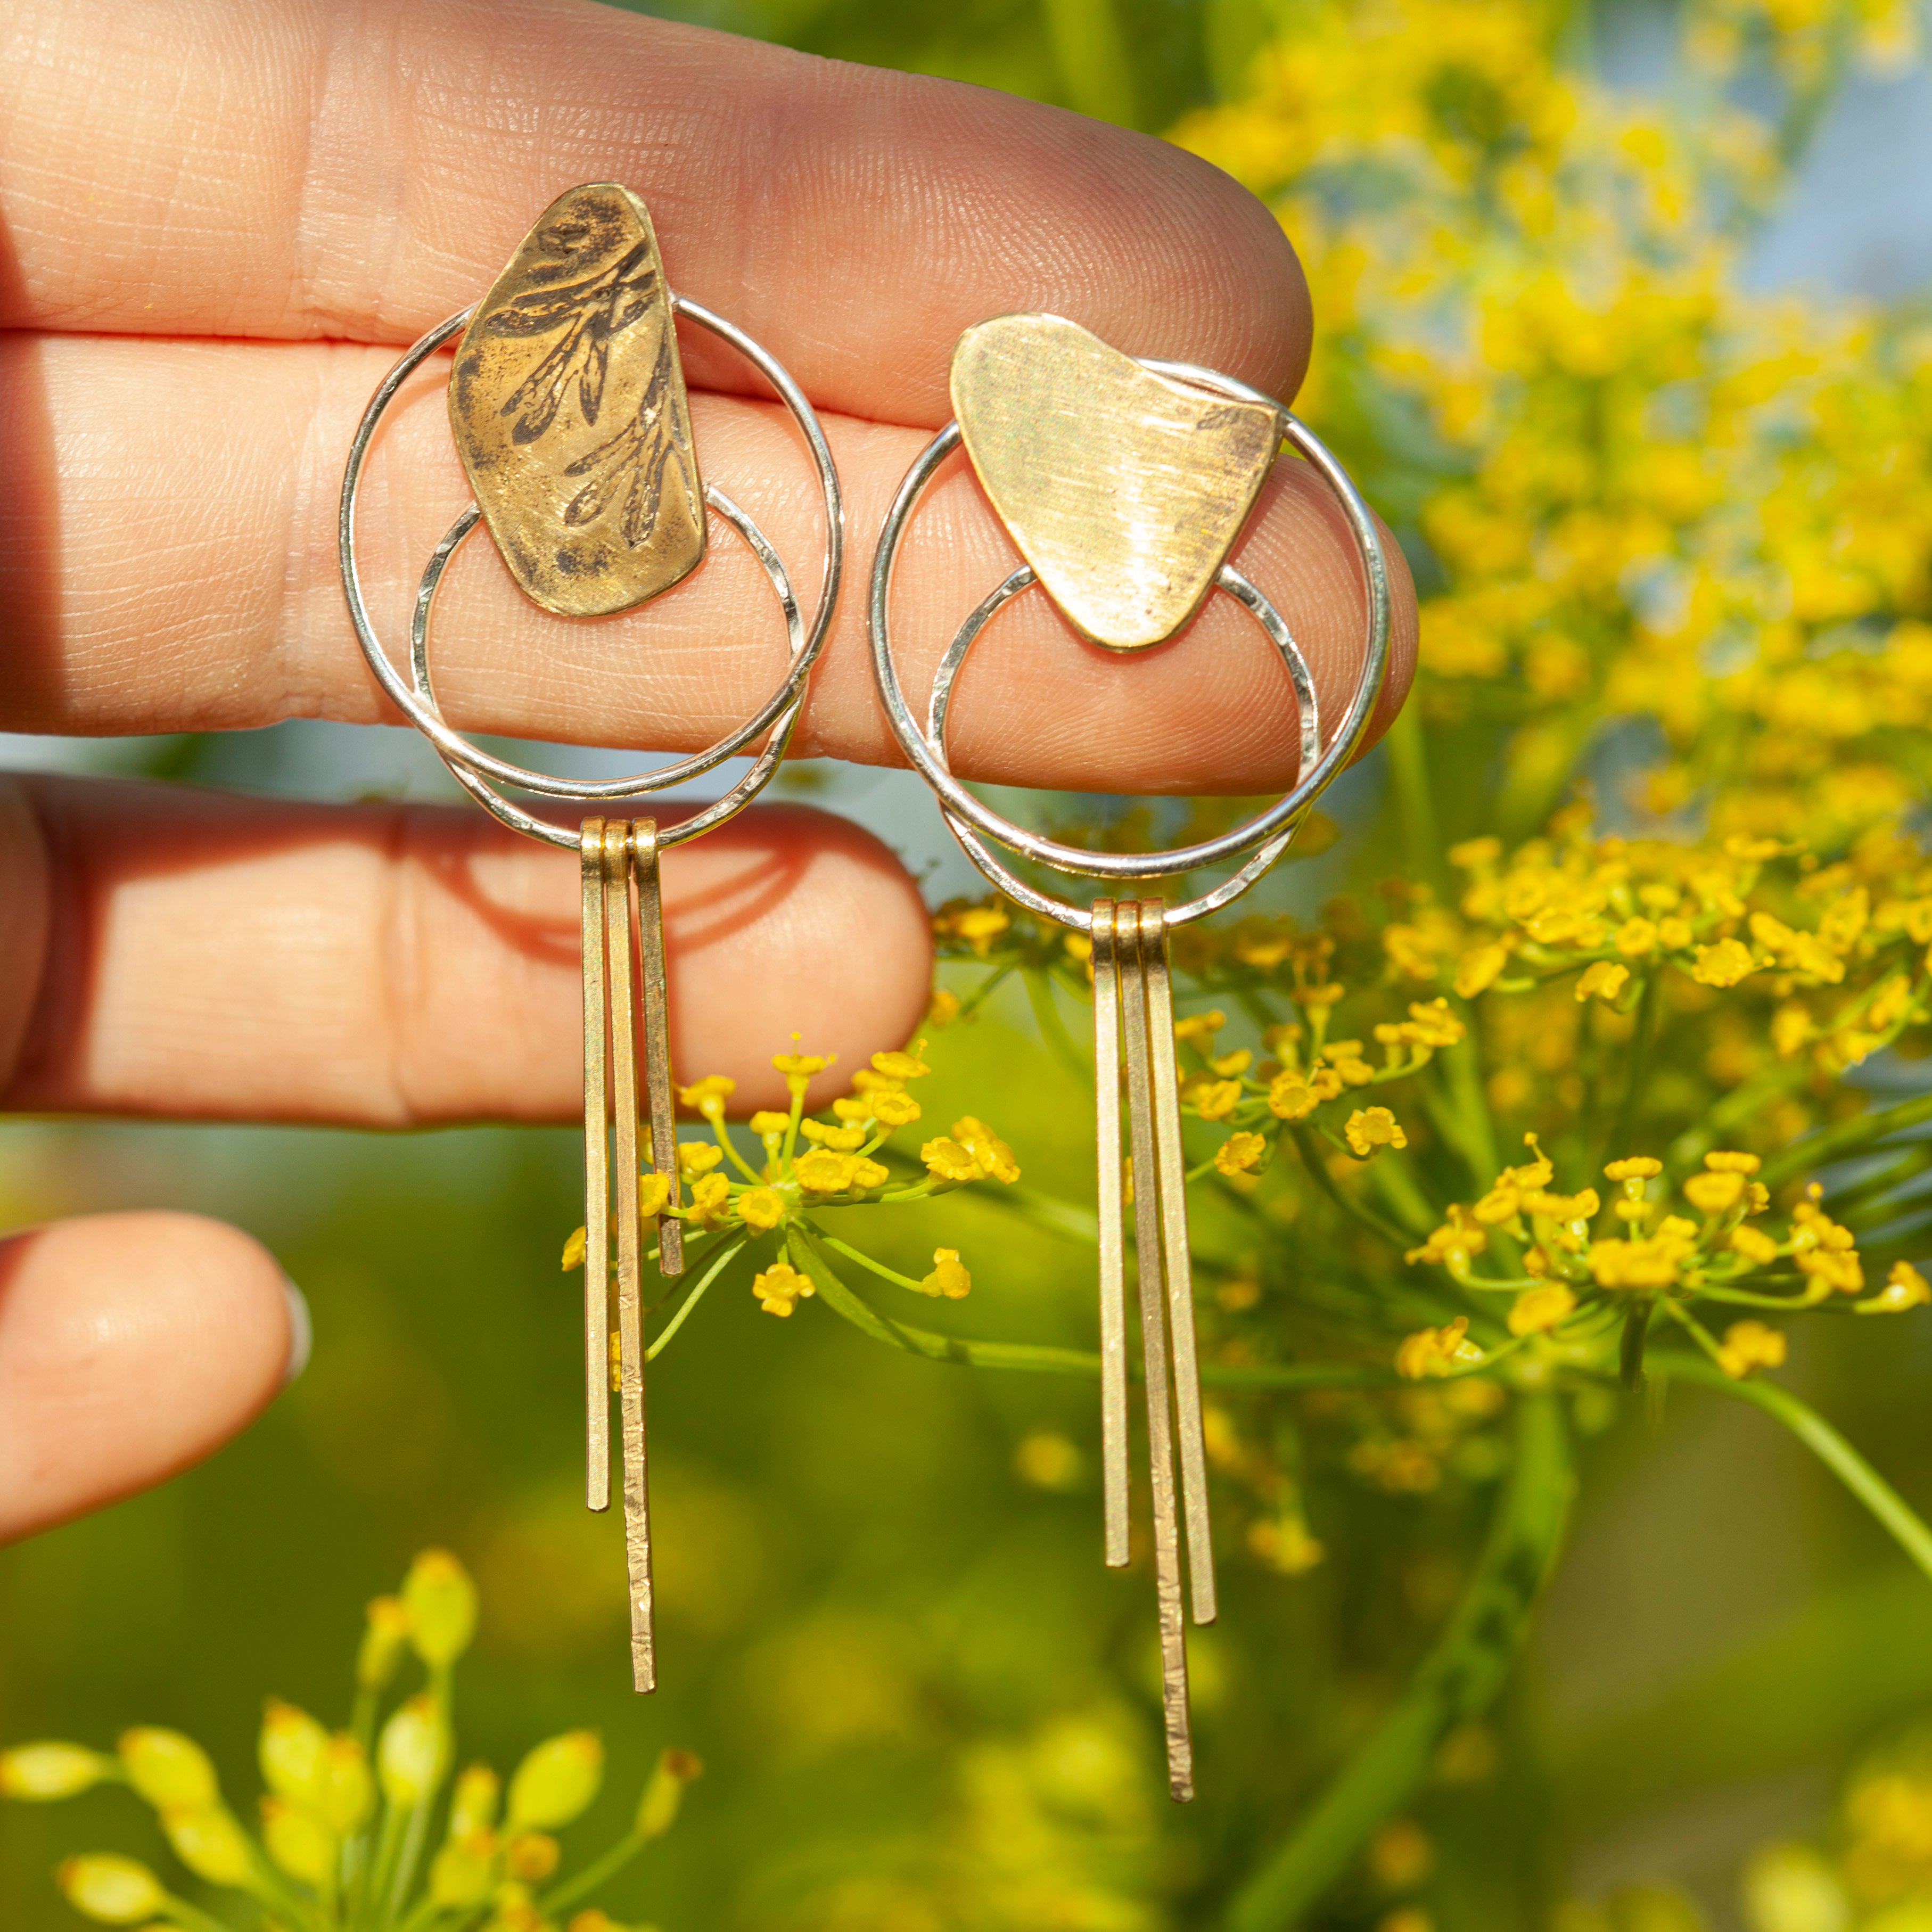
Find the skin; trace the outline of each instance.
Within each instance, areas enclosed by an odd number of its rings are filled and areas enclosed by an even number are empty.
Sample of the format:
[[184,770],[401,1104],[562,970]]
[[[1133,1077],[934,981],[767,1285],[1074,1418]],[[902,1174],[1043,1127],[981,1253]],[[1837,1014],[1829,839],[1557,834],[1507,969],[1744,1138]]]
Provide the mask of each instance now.
[[[1159,142],[977,88],[862,69],[562,0],[16,0],[0,44],[0,730],[103,735],[246,728],[302,716],[371,722],[388,716],[343,616],[334,560],[334,493],[356,417],[402,346],[481,292],[547,201],[580,180],[621,179],[648,200],[674,285],[751,332],[788,365],[820,411],[848,490],[848,587],[795,743],[799,754],[897,763],[869,679],[862,595],[873,535],[910,460],[946,417],[949,351],[964,326],[1016,309],[1065,314],[1129,352],[1197,360],[1291,398],[1306,367],[1312,324],[1299,266],[1267,210],[1216,170]],[[160,786],[0,780],[0,1104],[15,1110],[402,1126],[479,1120],[566,1120],[579,1103],[576,862],[460,808],[306,806]],[[281,1385],[292,1326],[275,1262],[245,1234],[192,1215],[91,1216],[0,1242],[0,1538],[28,1533],[164,1478],[245,1425]],[[733,1075],[747,1108],[782,1101],[768,1056],[794,1029],[848,1069],[916,1026],[929,980],[928,930],[915,887],[884,846],[841,820],[772,806],[669,856],[664,867],[677,1065]],[[1220,598],[1171,646],[1126,662],[1082,646],[1036,596],[1002,616],[960,682],[950,747],[963,776],[1017,784],[1150,792],[1276,790],[1293,777],[1294,708],[1252,622]],[[573,626],[523,601],[484,543],[466,547],[439,605],[438,692],[460,728],[676,750],[705,746],[763,700],[784,660],[763,574],[728,533],[696,578],[643,614]],[[1361,580],[1347,536],[1322,488],[1283,464],[1233,559],[1283,610],[1330,706],[1346,702],[1360,653]],[[686,331],[696,440],[706,474],[740,496],[788,559],[820,554],[814,489],[788,421],[730,355]],[[439,367],[404,394],[372,458],[363,533],[377,620],[398,628],[418,568],[466,496],[442,414]],[[903,680],[917,694],[959,617],[1017,559],[961,466],[936,485],[902,554],[894,618]],[[1384,724],[1408,687],[1414,599],[1393,544],[1398,621]]]

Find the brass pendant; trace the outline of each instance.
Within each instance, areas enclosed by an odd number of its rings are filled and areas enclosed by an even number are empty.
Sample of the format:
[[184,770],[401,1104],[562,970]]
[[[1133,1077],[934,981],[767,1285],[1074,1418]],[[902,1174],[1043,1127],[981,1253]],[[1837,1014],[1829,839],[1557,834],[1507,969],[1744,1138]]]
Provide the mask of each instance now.
[[[671,1100],[656,824],[591,819],[580,827],[584,1046],[586,1226],[584,1328],[586,1412],[586,1503],[595,1511],[609,1506],[610,1360],[608,1303],[611,1220],[615,1220],[620,1410],[634,1686],[640,1693],[655,1689],[656,1671],[645,1418],[642,1286],[644,1240],[640,1163],[674,1183],[666,1206],[674,1205],[676,1158]],[[682,1226],[674,1214],[653,1213],[660,1273],[672,1277],[682,1273]],[[606,1145],[609,1120],[614,1117],[614,1152]]]
[[1163,902],[1158,898],[1094,904],[1092,922],[1100,1216],[1105,1555],[1109,1566],[1124,1567],[1130,1557],[1128,1390],[1124,1250],[1126,1228],[1119,1118],[1121,1066],[1126,1076],[1136,1271],[1146,1406],[1166,1748],[1171,1795],[1180,1802],[1193,1797],[1180,1542],[1176,1504],[1176,1448],[1191,1611],[1196,1624],[1213,1622],[1217,1613],[1192,1296],[1168,950]]
[[1280,416],[1276,410],[1204,393],[1148,370],[1075,323],[1056,316],[1003,316],[966,330],[955,347],[950,377],[952,404],[965,448],[995,511],[1054,602],[1084,637],[1115,650],[1138,650],[1165,641],[1184,626],[1207,594],[1255,501],[1280,446]]
[[544,609],[566,616],[602,616],[634,608],[681,581],[705,556],[706,515],[667,280],[649,214],[640,199],[620,185],[600,182],[574,188],[545,210],[472,314],[458,346],[448,395],[454,437],[488,529],[520,589]]

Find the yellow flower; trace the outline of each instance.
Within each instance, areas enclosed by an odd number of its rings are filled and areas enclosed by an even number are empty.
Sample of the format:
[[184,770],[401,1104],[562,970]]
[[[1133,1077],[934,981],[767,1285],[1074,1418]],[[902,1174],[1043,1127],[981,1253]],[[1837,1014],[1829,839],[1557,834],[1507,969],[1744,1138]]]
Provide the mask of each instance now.
[[1552,1330],[1573,1311],[1576,1304],[1574,1292],[1563,1284],[1552,1282],[1524,1290],[1516,1297],[1507,1319],[1510,1334],[1520,1336]]
[[737,1212],[745,1226],[761,1232],[776,1228],[785,1216],[786,1204],[783,1197],[775,1190],[768,1186],[758,1186],[749,1189],[738,1198]]
[[1624,921],[1615,932],[1612,940],[1618,952],[1628,958],[1641,958],[1655,950],[1658,940],[1658,930],[1653,921],[1636,915]]
[[1226,1120],[1232,1114],[1241,1096],[1241,1084],[1238,1078],[1207,1082],[1196,1090],[1193,1097],[1198,1118],[1208,1122]]
[[1226,1014],[1218,1010],[1204,1013],[1189,1016],[1177,1021],[1174,1026],[1174,1036],[1178,1044],[1188,1042],[1207,1042],[1202,1048],[1204,1053],[1216,1034],[1226,1025]]
[[789,1052],[773,1056],[772,1066],[783,1075],[795,1107],[802,1100],[812,1078],[831,1065],[835,1057]]
[[1629,978],[1628,968],[1621,964],[1600,961],[1592,964],[1580,976],[1574,989],[1574,997],[1580,1003],[1594,997],[1607,1004],[1616,1000]]
[[771,1062],[772,1067],[786,1077],[788,1086],[794,1078],[807,1081],[824,1070],[832,1064],[830,1056],[791,1053],[775,1055]]
[[694,1183],[692,1190],[691,1214],[700,1220],[712,1221],[724,1215],[729,1205],[730,1184],[723,1174],[712,1174],[703,1176]]
[[725,1076],[709,1076],[679,1090],[681,1104],[697,1112],[708,1120],[716,1120],[722,1118],[725,1103],[736,1091],[736,1081]]
[[872,1068],[878,1074],[895,1082],[921,1077],[930,1072],[930,1067],[919,1057],[926,1042],[921,1040],[909,1051],[897,1050],[874,1053],[872,1057]]
[[809,1298],[816,1292],[809,1276],[798,1273],[788,1262],[778,1262],[755,1276],[751,1288],[765,1312],[788,1318],[800,1299]]
[[1697,946],[1691,976],[1700,983],[1720,988],[1734,986],[1756,969],[1749,949],[1735,939],[1724,939],[1709,945]]
[[1900,1312],[1932,1302],[1932,1287],[1919,1271],[1906,1262],[1900,1261],[1894,1263],[1887,1282],[1869,1306],[1876,1312]]
[[1348,1147],[1358,1158],[1369,1158],[1378,1148],[1384,1145],[1399,1150],[1407,1147],[1406,1135],[1389,1108],[1378,1106],[1352,1112],[1342,1130]]
[[111,1854],[92,1854],[69,1858],[58,1868],[56,1880],[70,1904],[85,1916],[106,1924],[130,1924],[155,1916],[163,1908],[166,1897],[156,1876],[146,1867],[131,1859]]
[[587,1229],[580,1226],[567,1239],[562,1251],[561,1268],[563,1271],[568,1271],[584,1265],[587,1244]]
[[1457,1203],[1449,1207],[1448,1221],[1435,1229],[1420,1246],[1408,1251],[1404,1258],[1411,1264],[1420,1261],[1448,1266],[1453,1274],[1466,1270],[1469,1256],[1483,1252],[1487,1246],[1488,1233],[1468,1208]]
[[1862,1292],[1865,1284],[1862,1264],[1856,1252],[1820,1249],[1798,1253],[1796,1257],[1796,1265],[1821,1294],[1832,1292],[1850,1294]]
[[781,1140],[790,1126],[790,1116],[787,1114],[770,1110],[761,1110],[753,1114],[748,1124],[752,1132],[769,1143]]
[[954,1182],[969,1182],[979,1178],[980,1169],[970,1152],[950,1138],[941,1136],[926,1142],[920,1149],[920,1158],[934,1178]]
[[1268,1142],[1262,1135],[1249,1132],[1238,1132],[1230,1136],[1216,1150],[1214,1160],[1217,1171],[1226,1177],[1254,1171],[1258,1168],[1268,1151]]
[[1432,1001],[1411,1003],[1408,1008],[1410,1018],[1400,1030],[1416,1043],[1433,1048],[1447,1048],[1460,1043],[1466,1035],[1464,1024],[1450,1011],[1446,999],[1439,997]]
[[649,1218],[662,1214],[670,1201],[672,1185],[670,1178],[661,1174],[640,1174],[638,1186],[638,1208],[640,1217]]
[[1319,1098],[1305,1076],[1299,1072],[1291,1070],[1278,1074],[1270,1083],[1268,1097],[1270,1110],[1278,1117],[1292,1122],[1304,1119],[1316,1109]]
[[972,1154],[978,1173],[1010,1185],[1019,1179],[1021,1172],[1010,1147],[975,1117],[966,1116],[952,1123],[950,1137]]
[[862,1156],[853,1156],[850,1186],[856,1191],[868,1191],[884,1186],[890,1178],[889,1169],[881,1163]]
[[0,1797],[34,1802],[52,1802],[76,1796],[116,1774],[118,1768],[112,1760],[80,1746],[62,1742],[50,1741],[19,1746],[0,1754]]
[[1683,1184],[1683,1193],[1690,1204],[1707,1214],[1724,1214],[1743,1198],[1746,1184],[1743,1175],[1735,1172],[1708,1172],[1690,1177]]
[[880,1124],[894,1129],[915,1124],[921,1117],[920,1105],[903,1090],[884,1090],[873,1094],[870,1103],[872,1114]]
[[1777,1242],[1760,1230],[1747,1226],[1739,1226],[1731,1232],[1729,1238],[1730,1249],[1744,1256],[1753,1266],[1765,1266],[1778,1258],[1780,1249]]
[[970,945],[976,954],[983,958],[988,956],[993,940],[1011,926],[1010,916],[997,903],[989,905],[968,907],[952,916],[950,923],[952,932]]
[[1481,1360],[1481,1349],[1466,1339],[1468,1318],[1459,1317],[1444,1327],[1424,1328],[1406,1336],[1396,1351],[1394,1363],[1398,1374],[1407,1379],[1420,1379],[1428,1376],[1447,1375],[1457,1363],[1472,1363]]
[[1756,1175],[1762,1165],[1758,1156],[1746,1153],[1720,1150],[1708,1153],[1704,1156],[1705,1166],[1712,1173],[1734,1174],[1746,1177]]
[[1609,1162],[1604,1171],[1606,1178],[1613,1181],[1622,1183],[1655,1178],[1662,1172],[1662,1162],[1651,1156],[1629,1156]]
[[1741,1380],[1756,1368],[1774,1368],[1784,1363],[1788,1349],[1784,1334],[1756,1320],[1744,1320],[1730,1325],[1718,1353],[1718,1363],[1727,1375]]
[[934,1252],[934,1270],[921,1280],[920,1286],[927,1294],[951,1299],[963,1298],[969,1293],[971,1284],[969,1272],[961,1262],[958,1250],[941,1247]]
[[724,1157],[721,1149],[714,1142],[680,1142],[676,1148],[680,1170],[686,1178],[692,1180],[708,1174],[719,1165]]
[[851,1156],[820,1147],[797,1158],[793,1172],[800,1186],[811,1193],[830,1194],[846,1191],[853,1184],[855,1163]]
[[1592,1245],[1586,1259],[1595,1281],[1604,1288],[1642,1291],[1667,1288],[1676,1281],[1680,1265],[1694,1251],[1695,1239],[1687,1239],[1667,1220],[1652,1237],[1599,1240]]
[[1667,951],[1678,952],[1690,946],[1694,936],[1693,928],[1688,921],[1676,916],[1663,918],[1658,922],[1657,931],[1658,944]]
[[863,1144],[868,1136],[862,1126],[854,1125],[834,1128],[809,1118],[801,1121],[800,1132],[806,1141],[839,1152],[852,1152]]
[[1473,948],[1463,954],[1458,962],[1453,984],[1455,992],[1463,999],[1473,999],[1482,993],[1499,976],[1508,962],[1508,952],[1504,946],[1493,944]]

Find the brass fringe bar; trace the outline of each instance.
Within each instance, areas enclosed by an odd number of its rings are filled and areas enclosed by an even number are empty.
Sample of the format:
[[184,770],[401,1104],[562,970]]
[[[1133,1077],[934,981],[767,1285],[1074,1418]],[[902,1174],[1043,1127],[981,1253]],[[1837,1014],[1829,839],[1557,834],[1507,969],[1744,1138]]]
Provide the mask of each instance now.
[[1104,1560],[1108,1567],[1125,1568],[1130,1557],[1129,1403],[1120,1094],[1120,994],[1113,900],[1102,898],[1094,903],[1091,924],[1098,1192]]
[[590,817],[580,826],[584,1051],[585,1246],[584,1264],[584,1334],[586,1406],[586,1502],[592,1512],[608,1510],[610,1500],[609,1236],[607,1016],[603,854],[604,820]]

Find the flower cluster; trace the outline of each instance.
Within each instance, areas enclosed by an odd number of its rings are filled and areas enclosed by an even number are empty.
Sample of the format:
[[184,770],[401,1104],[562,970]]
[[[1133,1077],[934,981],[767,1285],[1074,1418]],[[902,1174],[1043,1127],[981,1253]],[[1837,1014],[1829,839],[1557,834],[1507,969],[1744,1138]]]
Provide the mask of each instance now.
[[[122,1785],[152,1808],[176,1859],[202,1887],[248,1901],[265,1922],[296,1931],[448,1932],[470,1925],[503,1932],[623,1932],[600,1909],[575,1907],[670,1828],[698,1761],[682,1750],[663,1753],[626,1835],[578,1876],[560,1878],[560,1832],[588,1810],[602,1783],[603,1749],[592,1732],[569,1732],[536,1745],[506,1782],[486,1764],[472,1763],[451,1780],[456,1759],[451,1692],[452,1667],[471,1641],[478,1607],[471,1580],[446,1552],[419,1555],[398,1596],[373,1601],[356,1661],[357,1700],[347,1726],[333,1731],[304,1710],[272,1698],[260,1733],[260,1830],[250,1830],[228,1805],[207,1753],[175,1730],[141,1726],[124,1732],[112,1754],[66,1742],[34,1742],[0,1752],[0,1798],[45,1803],[104,1785]],[[209,1932],[224,1922],[173,1891],[146,1864],[116,1853],[97,1852],[68,1859],[57,1874],[61,1889],[78,1912],[104,1924]],[[423,1666],[427,1684],[380,1719],[382,1701],[410,1651]]]
[[[680,1102],[709,1124],[711,1138],[679,1142],[674,1167],[640,1177],[640,1214],[676,1216],[688,1229],[688,1251],[702,1264],[686,1299],[652,1349],[662,1347],[724,1268],[753,1240],[775,1234],[778,1255],[752,1277],[752,1291],[764,1312],[784,1318],[819,1290],[828,1246],[896,1286],[930,1297],[958,1300],[970,1292],[971,1275],[955,1248],[936,1248],[931,1272],[918,1280],[902,1274],[819,1228],[812,1215],[822,1208],[916,1202],[989,1178],[1011,1186],[1022,1172],[1010,1145],[975,1115],[963,1116],[920,1144],[916,1174],[902,1156],[898,1172],[880,1156],[896,1132],[920,1124],[923,1111],[909,1087],[929,1073],[922,1040],[910,1049],[878,1052],[852,1078],[852,1093],[830,1102],[830,1120],[807,1114],[804,1103],[812,1081],[832,1064],[830,1057],[792,1052],[773,1058],[790,1096],[788,1111],[754,1112],[747,1124],[764,1156],[747,1157],[725,1118],[736,1083],[725,1076],[707,1076],[679,1090]],[[566,1241],[561,1264],[567,1270],[586,1264],[586,1229],[579,1227]]]
[[1738,284],[1742,243],[1781,181],[1776,133],[1737,104],[1736,64],[1754,57],[1783,68],[1795,123],[1852,58],[1884,64],[1912,51],[1913,10],[1901,3],[1766,7],[1735,0],[1688,8],[1686,112],[1592,88],[1556,56],[1550,16],[1479,0],[1408,0],[1368,10],[1334,1],[1304,8],[1258,64],[1249,98],[1193,117],[1178,137],[1278,202],[1309,266],[1324,330],[1304,411],[1405,423],[1413,458],[1383,500],[1408,496],[1425,580],[1421,703],[1438,723],[1484,718],[1510,727],[1503,816],[1533,824],[1568,776],[1583,717],[1642,712],[1663,726],[1664,756],[1642,779],[1638,805],[1661,814],[1699,799],[1724,831],[1850,836],[1908,804],[1915,790],[1888,747],[1932,704],[1932,584],[1927,578],[1932,339],[1870,314],[1770,301]]

